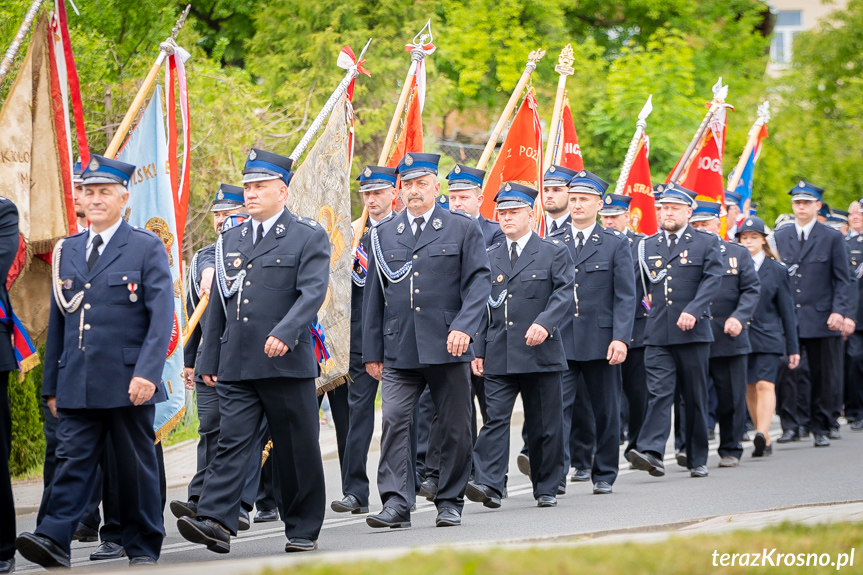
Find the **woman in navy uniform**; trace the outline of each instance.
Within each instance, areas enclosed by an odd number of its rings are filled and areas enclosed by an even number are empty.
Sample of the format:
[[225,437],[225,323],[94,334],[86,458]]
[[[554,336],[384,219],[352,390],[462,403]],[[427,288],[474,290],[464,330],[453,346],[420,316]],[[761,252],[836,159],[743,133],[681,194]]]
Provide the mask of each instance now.
[[788,271],[777,259],[766,239],[767,235],[764,222],[759,217],[751,216],[743,221],[737,233],[738,242],[749,250],[761,283],[761,291],[759,302],[749,327],[749,336],[751,352],[748,358],[748,370],[746,398],[750,416],[756,429],[753,457],[771,456],[773,450],[769,429],[776,405],[775,384],[782,354],[789,356],[789,369],[796,369],[800,360],[796,318]]
[[155,404],[168,398],[161,378],[173,325],[173,287],[164,243],[151,232],[130,227],[120,216],[128,198],[127,187],[135,166],[93,155],[85,171],[82,204],[91,225],[89,231],[72,236],[54,249],[53,279],[55,295],[50,314],[42,392],[52,412],[60,413],[57,432],[57,471],[45,516],[34,534],[22,533],[15,543],[24,557],[45,567],[69,567],[69,543],[92,494],[95,473],[108,436],[117,466],[117,483],[121,507],[122,545],[132,564],[156,563],[164,536],[154,429]]
[[489,314],[484,316],[477,339],[477,356],[472,365],[476,377],[485,377],[488,395],[488,417],[477,439],[473,456],[475,480],[469,483],[466,492],[467,498],[491,508],[500,507],[509,459],[510,422],[516,397],[520,392],[525,406],[525,426],[528,436],[533,494],[539,507],[555,507],[559,479],[564,474],[561,393],[561,372],[568,368],[559,326],[570,308],[574,278],[572,261],[565,245],[557,239],[542,239],[531,231],[534,226],[533,204],[538,194],[537,190],[515,183],[505,183],[496,196],[499,218],[506,240],[488,249],[493,278],[491,295],[488,301]]

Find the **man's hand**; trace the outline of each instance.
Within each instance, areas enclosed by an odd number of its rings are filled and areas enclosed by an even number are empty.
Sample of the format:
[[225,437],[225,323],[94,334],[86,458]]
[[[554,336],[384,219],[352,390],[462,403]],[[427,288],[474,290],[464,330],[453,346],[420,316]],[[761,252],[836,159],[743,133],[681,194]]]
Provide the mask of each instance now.
[[681,330],[686,331],[690,330],[694,328],[697,320],[694,316],[686,312],[682,312],[678,318],[677,325]]
[[382,378],[383,362],[379,361],[374,361],[365,363],[365,367],[368,374],[375,380],[380,381]]
[[467,351],[470,344],[470,336],[463,332],[454,330],[449,332],[447,343],[447,351],[455,357],[459,357]]
[[217,382],[217,376],[214,374],[202,374],[202,379],[205,384],[210,387],[215,387]]
[[475,358],[471,363],[472,373],[478,377],[484,377],[484,358]]
[[214,276],[214,268],[210,267],[206,267],[201,273],[200,291],[203,295],[205,292],[208,296],[210,293],[212,284]]
[[269,336],[266,341],[264,352],[271,358],[278,356],[284,356],[289,350],[289,346],[274,336]]
[[56,396],[47,396],[46,403],[50,411],[54,418],[58,418],[58,415],[56,405]]
[[841,331],[844,326],[845,318],[841,314],[837,313],[831,313],[827,321],[828,328],[832,331]]
[[740,321],[733,317],[729,317],[725,323],[724,329],[724,333],[731,335],[733,337],[737,337],[742,331],[743,327]]
[[534,322],[528,329],[525,336],[527,345],[530,346],[536,346],[544,342],[548,337],[549,333],[544,327]]
[[610,365],[616,365],[621,363],[626,359],[627,353],[627,348],[626,344],[618,340],[613,340],[610,344],[607,353],[607,359]]
[[856,329],[856,323],[853,319],[845,317],[843,323],[842,336],[846,339],[852,334],[853,334]]
[[141,377],[132,377],[129,388],[129,394],[130,400],[135,406],[139,406],[152,398],[156,390],[155,384]]
[[799,365],[801,356],[799,355],[801,354],[790,354],[788,360],[789,358],[789,362],[788,366],[790,370],[796,369]]
[[195,390],[194,372],[194,368],[184,367],[183,374],[184,372],[184,385],[185,389],[190,390]]

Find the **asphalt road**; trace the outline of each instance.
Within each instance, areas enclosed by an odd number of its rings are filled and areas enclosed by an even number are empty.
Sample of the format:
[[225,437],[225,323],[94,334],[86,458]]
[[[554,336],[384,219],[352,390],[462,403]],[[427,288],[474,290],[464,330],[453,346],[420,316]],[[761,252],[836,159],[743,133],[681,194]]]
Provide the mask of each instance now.
[[[663,525],[719,515],[816,503],[863,500],[862,462],[863,434],[842,426],[843,439],[834,441],[829,448],[813,448],[811,440],[775,446],[772,458],[751,459],[752,443],[747,443],[740,468],[719,469],[715,442],[711,442],[710,477],[699,479],[690,478],[686,470],[677,466],[667,450],[665,478],[654,478],[643,472],[631,470],[621,457],[621,471],[612,495],[594,496],[590,483],[569,483],[556,508],[537,509],[527,477],[519,474],[515,465],[520,429],[514,430],[509,495],[499,510],[490,510],[472,502],[466,504],[461,528],[434,528],[435,507],[421,498],[412,517],[413,527],[406,530],[372,529],[365,524],[365,515],[338,514],[328,510],[319,542],[320,551],[376,550],[453,543],[524,540]],[[233,539],[230,555],[218,555],[180,538],[173,515],[166,511],[166,535],[160,564],[184,564],[284,554],[285,537],[281,523],[253,524],[252,529]],[[92,562],[87,557],[97,544],[73,543],[73,567],[92,569],[115,569],[125,567],[127,560]],[[338,466],[336,461],[325,462],[328,500],[341,498]],[[19,532],[34,529],[35,514],[19,516]],[[18,573],[40,569],[19,557]],[[370,454],[370,476],[375,477],[378,453]],[[170,490],[168,499],[185,499],[184,489]],[[371,512],[381,510],[373,485]]]

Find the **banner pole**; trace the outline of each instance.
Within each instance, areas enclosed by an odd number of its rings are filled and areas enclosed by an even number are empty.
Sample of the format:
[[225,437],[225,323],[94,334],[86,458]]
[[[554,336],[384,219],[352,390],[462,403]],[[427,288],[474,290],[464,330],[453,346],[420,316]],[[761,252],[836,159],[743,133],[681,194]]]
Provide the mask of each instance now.
[[567,77],[574,74],[574,69],[572,65],[574,61],[574,54],[571,44],[567,44],[560,53],[555,70],[559,75],[558,83],[549,131],[542,169],[543,174],[551,165],[555,158],[554,148],[557,141],[560,130],[560,120],[566,86]]
[[638,116],[635,132],[629,145],[620,174],[615,187],[615,194],[622,195],[624,194],[626,184],[640,143],[646,128],[646,120],[652,111],[652,94],[651,94]]

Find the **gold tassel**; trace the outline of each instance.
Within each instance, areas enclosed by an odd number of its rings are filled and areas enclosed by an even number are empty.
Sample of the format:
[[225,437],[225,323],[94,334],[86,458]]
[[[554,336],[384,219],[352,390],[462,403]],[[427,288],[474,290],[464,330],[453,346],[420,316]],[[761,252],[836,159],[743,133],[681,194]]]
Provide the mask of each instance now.
[[156,431],[154,444],[157,444],[163,440],[176,426],[185,414],[185,404],[176,415],[163,425],[160,429]]

